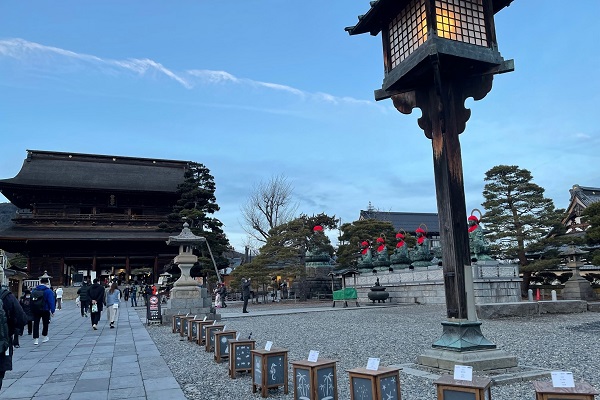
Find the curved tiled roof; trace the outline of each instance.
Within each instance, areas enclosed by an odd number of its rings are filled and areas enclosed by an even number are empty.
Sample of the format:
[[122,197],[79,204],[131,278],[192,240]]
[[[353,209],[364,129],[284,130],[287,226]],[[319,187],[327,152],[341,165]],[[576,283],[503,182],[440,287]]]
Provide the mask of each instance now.
[[438,235],[439,233],[439,219],[437,213],[421,213],[399,212],[387,212],[364,210],[360,210],[360,219],[373,219],[381,221],[390,221],[396,230],[404,230],[413,234],[418,227],[422,224],[426,225],[429,234]]
[[572,200],[575,196],[587,207],[592,204],[596,202],[600,201],[600,188],[588,187],[583,187],[578,185],[574,185],[570,191]]
[[43,187],[106,190],[165,192],[174,193],[178,185],[183,182],[184,173],[190,162],[169,160],[69,153],[28,150],[28,154],[19,173],[13,178],[0,180],[0,189],[20,187]]

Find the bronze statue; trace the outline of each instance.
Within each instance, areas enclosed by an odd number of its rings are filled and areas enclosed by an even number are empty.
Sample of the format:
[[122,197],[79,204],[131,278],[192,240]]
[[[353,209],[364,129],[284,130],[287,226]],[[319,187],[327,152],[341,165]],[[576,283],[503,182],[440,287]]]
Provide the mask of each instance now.
[[395,269],[397,268],[401,269],[409,267],[411,262],[408,251],[408,246],[404,240],[405,235],[399,232],[396,235],[397,244],[393,254],[390,257],[391,267]]
[[382,235],[376,239],[378,246],[376,250],[376,256],[373,262],[374,267],[383,267],[388,268],[390,265],[390,261],[388,252],[384,236]]
[[483,231],[480,225],[481,213],[479,218],[472,214],[476,211],[480,210],[473,210],[471,214],[468,218],[468,230],[469,238],[470,256],[472,261],[478,261],[493,260],[490,256],[490,246],[484,236]]
[[433,258],[430,249],[429,240],[427,237],[427,232],[420,226],[415,231],[417,238],[417,242],[416,247],[409,252],[410,259],[411,259],[413,267],[420,267],[429,266],[430,262]]
[[371,245],[369,241],[366,240],[360,243],[361,252],[360,250],[361,259],[358,262],[358,268],[365,269],[373,269],[373,258],[371,249]]

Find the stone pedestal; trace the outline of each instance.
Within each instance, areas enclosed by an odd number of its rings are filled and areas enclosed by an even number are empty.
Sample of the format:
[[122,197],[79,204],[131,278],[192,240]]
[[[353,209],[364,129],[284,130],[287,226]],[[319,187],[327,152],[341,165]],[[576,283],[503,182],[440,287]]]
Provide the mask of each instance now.
[[171,320],[172,315],[183,314],[195,315],[200,319],[205,316],[209,319],[214,320],[220,320],[220,315],[215,313],[212,307],[212,300],[208,293],[207,289],[196,286],[175,286],[170,292],[170,298],[163,310],[163,314],[166,320]]
[[453,371],[455,365],[462,365],[471,366],[476,371],[481,371],[498,370],[518,367],[517,358],[502,350],[497,349],[462,352],[458,352],[441,349],[429,349],[417,357],[417,364],[449,371]]
[[583,278],[579,275],[578,273],[576,277],[575,273],[565,284],[562,294],[564,300],[592,300],[596,299],[595,294],[590,284],[590,282]]

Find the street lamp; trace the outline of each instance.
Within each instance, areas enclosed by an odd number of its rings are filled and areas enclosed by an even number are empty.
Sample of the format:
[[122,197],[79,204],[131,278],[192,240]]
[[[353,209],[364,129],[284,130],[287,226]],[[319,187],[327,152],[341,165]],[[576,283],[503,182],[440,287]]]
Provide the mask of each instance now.
[[[435,181],[441,238],[443,243],[443,271],[448,321],[442,322],[443,336],[433,344],[434,349],[461,353],[473,350],[495,349],[495,345],[485,338],[482,333],[472,305],[468,304],[474,301],[473,294],[467,295],[467,279],[473,279],[464,270],[470,271],[469,247],[460,145],[458,135],[464,131],[471,112],[463,105],[468,96],[480,101],[491,90],[493,75],[514,70],[513,60],[505,61],[498,51],[493,15],[510,4],[513,0],[379,0],[371,2],[370,10],[360,17],[357,25],[346,28],[350,35],[369,33],[374,36],[382,32],[384,67],[384,77],[381,89],[375,91],[375,100],[391,98],[395,107],[404,114],[410,114],[414,108],[421,108],[422,116],[418,121],[419,126],[432,141]],[[516,364],[515,357],[503,364]]]

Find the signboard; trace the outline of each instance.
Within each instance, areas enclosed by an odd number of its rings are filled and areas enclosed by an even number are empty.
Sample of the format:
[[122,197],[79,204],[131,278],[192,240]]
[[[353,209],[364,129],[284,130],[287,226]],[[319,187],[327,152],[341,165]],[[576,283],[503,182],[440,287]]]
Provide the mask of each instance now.
[[146,304],[147,308],[147,323],[158,322],[162,323],[162,317],[161,306],[160,302],[159,297],[155,295],[150,295]]

